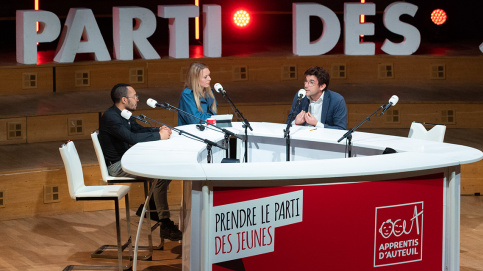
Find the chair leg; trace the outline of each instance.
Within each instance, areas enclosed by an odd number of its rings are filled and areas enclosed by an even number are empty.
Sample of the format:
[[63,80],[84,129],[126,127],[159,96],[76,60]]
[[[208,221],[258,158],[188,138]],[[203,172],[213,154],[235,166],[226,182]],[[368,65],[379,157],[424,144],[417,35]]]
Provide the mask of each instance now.
[[[150,217],[151,211],[158,211],[156,210],[151,210],[149,204],[146,205],[146,211],[147,215],[146,215],[148,227],[148,236],[149,246],[151,254],[153,253],[153,250],[164,250],[164,238],[160,236],[161,240],[160,239],[160,244],[157,246],[153,246],[152,237],[152,232],[156,230],[161,224],[160,222],[156,222],[152,227],[151,225],[151,221]],[[144,185],[145,199],[151,198],[153,190],[152,185],[152,180],[144,181]],[[137,248],[142,249],[146,249],[146,246],[140,246]],[[147,203],[150,201],[148,200],[145,202]]]
[[[147,216],[148,220],[148,226],[150,226],[150,212],[146,215],[146,211],[150,211],[149,206],[149,202],[152,195],[153,189],[154,188],[150,187],[149,192],[146,197],[142,212],[141,211],[138,227],[136,234],[136,239],[134,249],[134,258],[133,265],[136,269],[137,265],[137,253],[140,246],[138,246],[139,238],[141,232],[143,219],[144,219],[145,215]],[[152,227],[148,228],[148,235],[150,238],[152,231],[153,231],[160,225],[160,221]],[[164,247],[164,240],[162,237],[161,242],[161,249],[165,248]]]
[[129,198],[128,194],[126,194],[125,199],[126,212],[127,228],[127,232],[129,243],[129,264],[128,266],[130,270],[132,268],[133,254],[132,237],[131,233],[130,214],[129,202]]
[[[147,220],[147,224],[148,232],[147,230],[148,236],[148,246],[139,246],[138,249],[143,250],[148,250],[149,252],[150,253],[140,260],[152,260],[153,249],[155,249],[153,246],[151,221],[150,216],[150,212],[151,212],[149,204],[145,206],[147,207],[146,208],[148,215],[146,215]],[[149,189],[150,189],[149,185],[150,181],[146,180],[145,182],[144,180],[144,189],[145,199],[148,198],[150,192]]]
[[[147,251],[149,252],[145,255],[137,255],[140,256],[139,260],[146,261],[150,261],[152,260],[153,250],[155,249],[159,249],[159,247],[153,247],[152,234],[151,220],[149,216],[147,217],[148,241],[148,245],[146,246],[138,246],[138,250]],[[118,247],[114,245],[105,245],[103,246],[102,246],[92,254],[92,257],[99,258],[113,258],[115,257],[104,256],[100,256],[100,254],[102,254],[104,250],[109,249],[115,249]],[[146,180],[143,182],[144,186],[144,191],[145,197],[146,199],[149,194],[149,188],[150,180]],[[149,213],[150,212],[149,208],[149,204],[147,207],[147,212]],[[123,251],[127,246],[125,243],[123,247]],[[161,251],[163,248],[163,246],[161,246]],[[126,258],[126,256],[123,257]]]
[[[129,202],[128,195],[125,196],[126,206],[127,232],[128,240],[123,246],[121,241],[120,222],[120,215],[119,202],[117,198],[115,200],[116,231],[117,239],[117,246],[111,245],[105,245],[100,248],[112,248],[117,247],[118,253],[117,257],[118,259],[118,266],[112,266],[90,265],[69,265],[64,268],[63,271],[80,270],[114,270],[123,271],[132,270],[133,251],[132,246],[131,232],[130,227],[130,223]],[[107,255],[100,255],[104,250],[97,249],[95,254],[90,255],[94,258],[114,258]],[[125,246],[129,246],[129,255],[125,257],[122,256],[123,250],[127,247]],[[129,258],[129,263],[124,269],[123,263],[123,258]],[[96,252],[100,251],[99,253]]]
[[115,201],[116,222],[116,226],[117,246],[117,251],[118,257],[119,271],[123,271],[122,254],[123,251],[121,241],[120,222],[119,207],[119,202],[117,198]]
[[[153,248],[153,249],[158,250],[164,250],[164,246],[165,240],[163,237],[159,237],[161,238],[160,243],[159,245]],[[152,232],[156,230],[157,228],[161,226],[161,222],[158,222],[150,228],[151,233]]]
[[[147,219],[147,228],[148,242],[148,246],[138,246],[138,251],[141,250],[146,250],[150,252],[146,255],[142,256],[143,257],[138,260],[148,261],[152,260],[152,255],[154,250],[163,250],[164,248],[164,239],[162,238],[159,246],[153,246],[153,242],[152,233],[160,224],[160,222],[156,222],[155,225],[151,226],[151,222],[150,215],[151,211],[149,204],[145,205],[146,210],[146,214],[145,216]],[[145,199],[151,198],[150,197],[151,193],[152,193],[150,185],[152,181],[148,180],[147,179],[144,183],[144,189]],[[148,201],[145,202],[149,202],[149,199]]]
[[[144,183],[144,189],[145,199],[148,198],[149,194],[149,181],[146,180]],[[152,241],[152,235],[151,231],[148,231],[148,243],[149,247],[151,250],[150,252],[152,253],[153,242]],[[148,217],[147,215],[147,220],[148,228],[152,227],[151,226],[150,211],[151,211],[150,208],[149,203],[146,207],[146,208],[149,213]]]
[[63,271],[80,270],[118,270],[118,267],[116,266],[111,266],[85,265],[67,265],[63,270]]
[[[132,268],[132,257],[133,259],[132,250],[132,242],[130,230],[130,224],[128,195],[125,196],[126,204],[126,210],[128,225],[128,237],[126,242],[123,245],[121,239],[120,214],[120,211],[118,198],[114,199],[115,205],[116,229],[117,245],[104,245],[100,247],[95,251],[91,254],[91,258],[97,258],[118,259],[118,265],[117,269],[121,271],[124,270],[129,270]],[[102,254],[109,249],[117,249],[117,256],[106,254]],[[124,259],[128,259],[131,263],[124,269],[122,261]],[[125,256],[122,255],[123,251],[129,246],[129,255]]]

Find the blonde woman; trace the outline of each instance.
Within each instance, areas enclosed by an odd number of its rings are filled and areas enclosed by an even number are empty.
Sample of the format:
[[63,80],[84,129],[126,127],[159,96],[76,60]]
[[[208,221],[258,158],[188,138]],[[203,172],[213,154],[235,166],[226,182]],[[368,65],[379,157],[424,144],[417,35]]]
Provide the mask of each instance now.
[[[210,75],[210,71],[207,66],[201,63],[197,63],[195,62],[190,65],[185,81],[185,89],[182,91],[179,103],[179,108],[201,119],[206,120],[217,113],[217,104],[210,86],[211,79]],[[178,113],[178,125],[196,124],[200,123],[200,120],[182,113]]]

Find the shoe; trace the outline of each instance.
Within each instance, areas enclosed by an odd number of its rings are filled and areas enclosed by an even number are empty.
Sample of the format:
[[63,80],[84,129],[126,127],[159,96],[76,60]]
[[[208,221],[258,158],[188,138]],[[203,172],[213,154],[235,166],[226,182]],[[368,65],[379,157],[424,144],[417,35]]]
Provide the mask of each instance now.
[[160,234],[161,238],[168,239],[172,241],[178,241],[182,240],[182,233],[174,223],[174,222],[169,219],[170,218],[164,218],[166,219],[161,219],[161,221]]

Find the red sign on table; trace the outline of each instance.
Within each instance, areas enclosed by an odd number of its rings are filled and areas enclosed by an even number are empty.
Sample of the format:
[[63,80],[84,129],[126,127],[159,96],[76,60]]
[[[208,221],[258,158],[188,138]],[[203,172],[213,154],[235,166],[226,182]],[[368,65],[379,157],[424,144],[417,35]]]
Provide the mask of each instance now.
[[[260,227],[264,216],[263,228],[270,229],[270,240],[273,244],[273,249],[258,252],[254,251],[247,257],[231,257],[229,261],[213,263],[212,269],[216,271],[229,270],[293,270],[442,270],[443,236],[443,218],[444,178],[443,173],[397,180],[277,187],[249,188],[231,188],[215,187],[213,191],[213,209],[223,208],[225,215],[231,206],[239,206],[234,211],[240,210],[240,206],[250,206],[254,220],[252,227]],[[300,204],[302,218],[277,224],[266,214],[280,217],[280,203],[284,202],[286,194],[288,201],[295,203],[295,197]],[[217,229],[216,236],[223,236],[226,227]],[[235,229],[231,226],[230,230],[245,232],[250,229]],[[209,248],[212,259],[216,252],[214,248]],[[210,225],[215,226],[217,221],[211,221]]]

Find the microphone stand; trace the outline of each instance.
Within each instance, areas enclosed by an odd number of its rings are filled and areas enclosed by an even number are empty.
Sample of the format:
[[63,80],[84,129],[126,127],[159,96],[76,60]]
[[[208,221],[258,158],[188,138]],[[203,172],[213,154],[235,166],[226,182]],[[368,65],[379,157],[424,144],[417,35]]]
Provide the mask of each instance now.
[[301,102],[304,97],[300,96],[299,96],[295,109],[295,110],[290,112],[289,116],[289,120],[287,124],[286,128],[284,131],[284,137],[286,140],[286,161],[290,161],[290,129],[295,118],[296,117],[294,113],[295,112],[297,111],[299,106],[300,106]]
[[245,145],[244,162],[247,163],[248,159],[248,136],[247,131],[248,127],[251,131],[253,131],[252,127],[248,121],[242,114],[235,105],[230,98],[226,93],[226,91],[221,92],[221,93],[223,97],[230,105],[235,114],[239,120],[243,123],[242,127],[244,128],[245,134],[244,140]]
[[288,122],[285,130],[284,131],[284,137],[286,140],[286,161],[290,161],[290,129],[292,125],[292,123],[294,119],[294,112],[291,112],[289,116],[289,122]]
[[[199,120],[201,123],[209,125],[206,127],[215,128],[214,130],[223,132],[225,135],[225,143],[228,148],[228,144],[229,146],[228,136],[233,136],[241,140],[243,140],[242,138],[238,136],[234,133],[226,129],[219,127],[208,122],[189,113],[171,105],[168,103],[164,103],[161,107],[168,110],[172,111],[176,111],[178,113],[182,112],[181,113],[192,117]],[[227,151],[227,157],[225,158],[228,158],[228,153]]]
[[370,118],[374,115],[381,109],[386,105],[383,104],[374,112],[367,117],[360,123],[356,126],[345,133],[337,142],[339,142],[345,138],[347,138],[347,144],[348,158],[352,157],[352,133],[359,127],[364,123],[367,121],[370,121]]
[[150,120],[160,125],[162,125],[166,126],[175,131],[180,135],[182,135],[188,138],[202,142],[207,144],[207,153],[208,151],[207,158],[207,163],[212,163],[212,146],[215,146],[219,148],[224,149],[226,150],[227,148],[207,139],[202,138],[188,132],[184,131],[163,123],[150,118],[144,115],[140,115],[141,118]]

